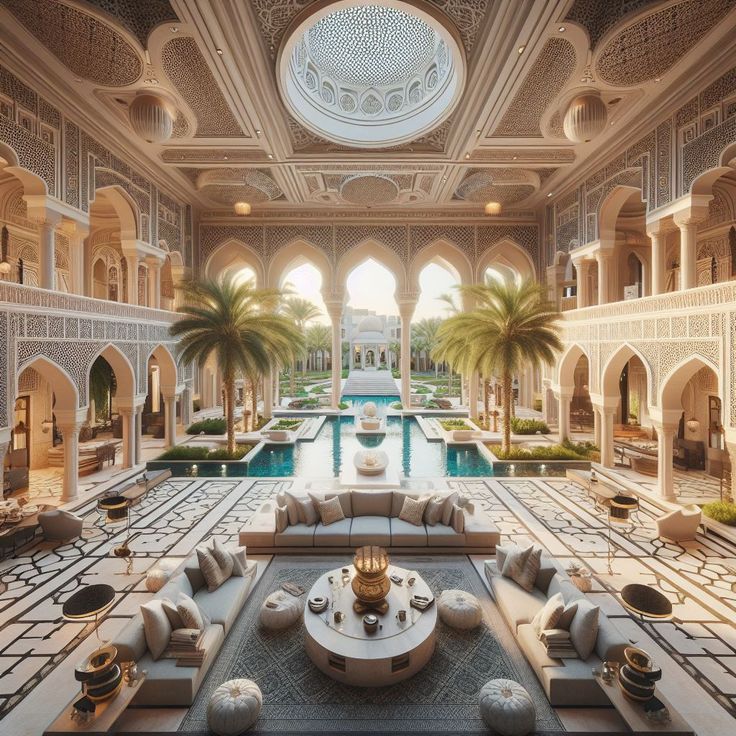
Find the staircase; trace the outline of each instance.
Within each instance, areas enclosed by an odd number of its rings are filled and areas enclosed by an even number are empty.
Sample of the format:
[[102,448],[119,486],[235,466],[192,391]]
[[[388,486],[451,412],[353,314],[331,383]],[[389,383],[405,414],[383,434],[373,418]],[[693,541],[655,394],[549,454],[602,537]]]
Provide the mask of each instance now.
[[400,393],[395,380],[393,379],[390,371],[351,371],[343,388],[342,395],[375,396],[398,396]]

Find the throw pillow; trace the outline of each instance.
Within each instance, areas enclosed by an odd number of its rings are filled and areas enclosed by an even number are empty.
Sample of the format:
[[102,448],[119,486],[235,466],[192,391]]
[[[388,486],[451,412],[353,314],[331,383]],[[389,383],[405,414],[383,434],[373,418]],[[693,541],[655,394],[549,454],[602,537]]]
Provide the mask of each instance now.
[[518,549],[517,545],[513,544],[501,545],[497,545],[495,549],[495,553],[496,565],[499,573],[502,573],[503,568],[505,560],[510,551],[514,549]]
[[231,575],[234,577],[244,577],[246,572],[247,564],[247,547],[239,547],[234,550],[228,550],[233,560],[233,569]]
[[345,519],[345,516],[339,498],[335,496],[328,500],[320,502],[318,508],[322,524],[326,526]]
[[141,605],[140,608],[143,620],[146,643],[153,659],[157,661],[168,645],[172,631],[171,623],[167,615],[164,610],[161,599],[154,599],[146,603]]
[[281,505],[286,505],[288,516],[288,525],[295,525],[303,521],[300,517],[300,500],[288,491],[284,491],[284,495],[286,503]]
[[307,526],[314,526],[320,519],[319,515],[312,502],[310,499],[302,499],[299,501],[300,521]]
[[458,492],[453,492],[446,497],[443,505],[441,523],[446,526],[451,526],[453,510],[453,507],[456,503],[459,497]]
[[224,569],[230,568],[230,572],[232,569],[232,565],[230,552],[223,545],[218,538],[214,538],[211,548],[212,549],[212,553],[219,566]]
[[286,529],[289,524],[288,517],[288,510],[286,506],[277,506],[275,510],[276,532],[281,533]]
[[163,609],[167,616],[173,629],[183,628],[182,620],[177,610],[176,604],[167,598],[162,598],[161,601]]
[[599,625],[599,608],[584,598],[577,601],[577,610],[570,624],[570,635],[571,641],[580,658],[584,660],[590,656],[596,644]]
[[185,628],[202,630],[204,627],[204,622],[203,617],[195,601],[184,593],[180,593],[177,599],[176,608],[182,622],[183,626],[175,628]]
[[534,586],[535,581],[540,568],[541,553],[541,549],[531,546],[525,549],[519,549],[513,550],[508,553],[504,562],[502,573],[503,576],[511,578],[525,590],[531,592]]
[[232,571],[232,558],[230,558],[230,569],[225,569],[220,567],[211,550],[205,547],[198,547],[196,550],[200,568],[204,577],[209,592],[213,592],[229,578]]
[[570,626],[578,608],[578,604],[577,601],[572,601],[567,603],[556,625],[556,628],[570,631],[569,630]]
[[404,500],[399,516],[399,519],[407,522],[415,526],[422,526],[424,511],[429,500],[426,496],[417,500],[407,497]]
[[565,606],[562,595],[558,593],[550,597],[534,617],[531,623],[538,638],[543,630],[558,628],[557,624],[564,610]]
[[464,533],[465,523],[465,517],[463,509],[456,505],[453,504],[451,520],[451,526],[456,533],[460,534]]
[[424,522],[430,526],[435,526],[440,522],[443,513],[445,498],[440,496],[436,496],[428,501],[425,509],[424,518]]

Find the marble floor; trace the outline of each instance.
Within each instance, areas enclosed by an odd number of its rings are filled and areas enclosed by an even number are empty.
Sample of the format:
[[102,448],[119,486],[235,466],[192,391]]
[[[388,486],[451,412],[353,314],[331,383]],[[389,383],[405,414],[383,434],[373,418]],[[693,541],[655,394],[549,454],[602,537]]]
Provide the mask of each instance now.
[[[632,532],[611,534],[612,574],[608,572],[608,525],[581,487],[564,479],[451,479],[447,484],[463,492],[493,516],[506,539],[535,541],[564,563],[574,560],[589,565],[596,578],[591,596],[631,641],[651,652],[663,668],[662,692],[675,703],[700,736],[729,733],[736,725],[736,547],[717,538],[700,536],[694,541],[675,545],[655,538],[653,520],[660,511],[644,499]],[[108,555],[112,546],[125,538],[125,528],[102,525],[92,500],[84,500],[77,512],[86,517],[83,537],[70,544],[34,543],[0,564],[0,733],[37,736],[74,694],[73,665],[95,646],[90,625],[65,621],[60,614],[63,602],[80,584],[106,581],[118,591],[114,607],[99,629],[103,640],[116,632],[149,596],[143,584],[144,571],[165,556],[177,560],[186,556],[200,541],[212,535],[232,544],[246,519],[263,500],[292,485],[292,479],[172,479],[152,490],[134,510],[131,530],[144,532],[132,544],[136,554],[132,576],[125,575],[125,563]],[[624,584],[637,581],[656,586],[674,602],[673,621],[650,624],[629,617],[616,598]],[[611,731],[611,712],[560,711],[564,724],[572,730]],[[157,714],[164,730],[171,730],[171,714]]]

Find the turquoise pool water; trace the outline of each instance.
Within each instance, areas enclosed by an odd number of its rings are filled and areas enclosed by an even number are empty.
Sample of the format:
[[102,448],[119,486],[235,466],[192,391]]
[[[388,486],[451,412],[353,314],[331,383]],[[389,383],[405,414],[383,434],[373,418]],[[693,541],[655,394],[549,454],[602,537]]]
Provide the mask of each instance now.
[[390,466],[401,469],[406,477],[473,477],[494,475],[492,467],[475,447],[447,447],[441,442],[428,442],[414,418],[387,417],[386,436],[355,436],[355,418],[346,416],[328,418],[314,441],[302,441],[293,446],[267,444],[249,464],[248,475],[263,477],[295,476],[309,478],[331,476],[338,477],[343,467],[352,461],[358,449],[379,447],[388,454]]

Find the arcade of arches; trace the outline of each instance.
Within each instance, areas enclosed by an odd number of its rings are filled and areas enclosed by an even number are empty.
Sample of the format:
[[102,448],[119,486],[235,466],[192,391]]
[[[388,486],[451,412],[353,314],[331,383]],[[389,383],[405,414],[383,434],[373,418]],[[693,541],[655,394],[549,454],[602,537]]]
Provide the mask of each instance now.
[[[267,529],[243,605],[208,642],[239,632],[267,648],[242,622],[266,596],[259,581],[296,580],[279,557],[296,537],[318,553],[321,520],[302,537],[281,492],[381,486],[384,492],[459,493],[455,526],[419,526],[420,548],[392,544],[399,518],[382,519],[380,538],[393,554],[421,552],[428,581],[454,580],[494,612],[494,541],[541,546],[564,567],[581,566],[592,575],[591,599],[631,642],[666,664],[656,691],[702,736],[730,732],[736,715],[736,471],[736,0],[548,0],[278,0],[198,2],[194,0],[0,0],[0,585],[0,731],[39,736],[74,695],[74,664],[92,651],[91,627],[63,618],[64,601],[89,583],[110,583],[116,594],[100,634],[111,640],[150,596],[142,577],[168,556],[174,568],[211,536],[234,547],[262,522]],[[440,733],[483,730],[477,694],[492,674],[520,681],[535,705],[538,731],[637,731],[630,707],[596,686],[589,661],[534,668],[524,658],[550,664],[540,640],[514,621],[496,637],[492,673],[471,630],[461,643],[445,625],[424,683],[385,699],[402,718],[379,727],[399,731],[421,711]],[[170,328],[182,318],[187,282],[228,275],[280,294],[282,315],[288,299],[313,301],[319,315],[295,320],[309,345],[303,354],[236,379],[235,438],[223,429],[225,381],[214,353],[188,365]],[[497,376],[461,375],[434,360],[438,322],[476,306],[464,285],[537,282],[557,311],[561,349],[551,365],[524,364],[513,377],[513,447],[504,447]],[[344,691],[304,689],[316,672],[304,656],[282,661],[283,648],[264,657],[277,663],[256,731],[302,730],[303,706],[325,734],[350,717],[350,733],[363,729]],[[198,671],[178,708],[155,710],[162,732],[205,732],[213,677]],[[642,583],[674,616],[653,622],[631,616],[621,598],[626,582]],[[137,490],[124,532],[97,510],[100,497]],[[639,510],[623,533],[611,526],[613,496],[634,497]],[[55,539],[41,523],[60,509],[72,515],[76,537]],[[585,690],[592,702],[563,707],[555,671],[592,687],[561,688],[574,700]],[[343,518],[349,537],[336,554],[379,537]],[[131,540],[133,576],[117,575],[115,554]],[[146,731],[139,707],[109,730]],[[389,463],[378,481],[361,471],[370,455]],[[161,663],[152,661],[139,701],[158,703],[148,690]],[[213,673],[260,674],[213,658]],[[434,538],[443,538],[436,564],[425,562]],[[496,531],[473,545],[476,522]],[[361,293],[353,284],[367,271],[377,276]],[[376,399],[378,417],[364,413],[366,393]],[[672,517],[689,529],[665,534]],[[447,688],[447,665],[463,687]],[[303,580],[324,571],[311,561]]]

